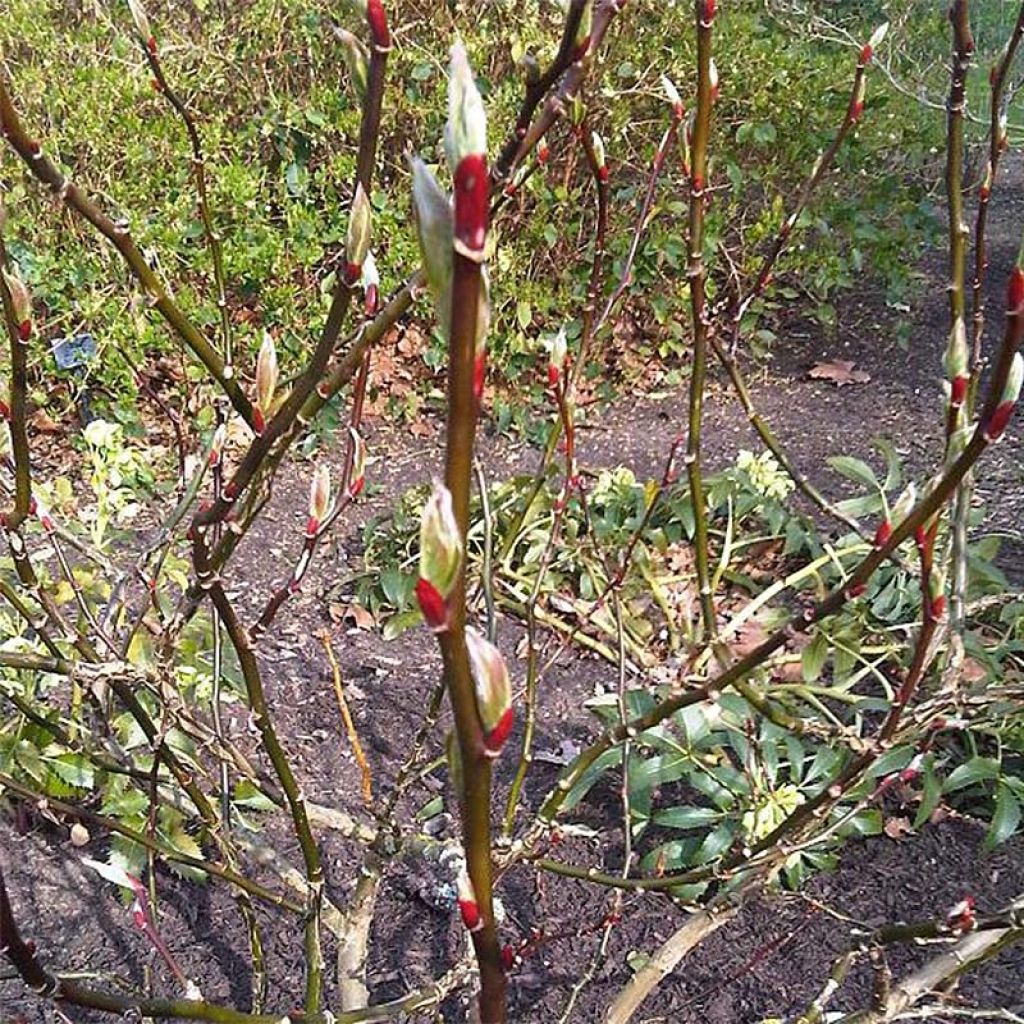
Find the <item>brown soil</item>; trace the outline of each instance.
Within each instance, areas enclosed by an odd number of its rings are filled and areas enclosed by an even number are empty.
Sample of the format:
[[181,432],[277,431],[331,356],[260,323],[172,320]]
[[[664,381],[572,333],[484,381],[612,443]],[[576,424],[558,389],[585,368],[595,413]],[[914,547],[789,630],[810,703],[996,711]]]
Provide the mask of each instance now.
[[[967,820],[950,819],[899,842],[885,837],[849,845],[837,872],[816,878],[803,897],[760,898],[694,955],[649,1000],[637,1020],[747,1024],[806,1008],[849,936],[849,926],[818,905],[870,924],[940,914],[970,891],[987,912],[1024,890],[1024,843],[1015,840],[993,854],[980,852],[981,829]],[[774,363],[753,373],[755,401],[808,474],[839,497],[847,483],[822,468],[827,455],[849,453],[872,459],[870,439],[888,434],[916,473],[933,464],[940,447],[939,376],[946,331],[942,289],[930,289],[913,312],[915,328],[906,351],[892,341],[896,314],[868,287],[845,298],[836,331],[828,335],[795,317],[783,327]],[[367,748],[379,792],[408,747],[440,668],[433,638],[416,631],[389,645],[375,634],[331,626],[322,595],[357,564],[358,540],[355,530],[319,558],[304,591],[287,606],[262,649],[271,705],[309,798],[362,815],[358,773],[339,722],[318,632],[329,627],[343,663],[358,730]],[[0,825],[2,865],[26,932],[35,939],[48,965],[143,984],[145,967],[152,966],[157,992],[173,992],[173,986],[107,885],[81,866],[64,829],[35,816]],[[503,932],[513,942],[536,924],[555,937],[512,974],[513,1019],[524,1024],[558,1021],[570,989],[592,960],[606,897],[581,883],[559,884],[521,869],[511,875],[502,893],[509,917]],[[427,870],[401,864],[389,872],[373,934],[370,979],[374,1001],[392,998],[444,971],[461,949],[462,931],[450,915],[430,905],[432,882]],[[162,929],[168,944],[208,997],[246,1006],[249,968],[237,913],[223,886],[189,884],[160,870]],[[622,401],[582,436],[581,460],[588,466],[632,465],[639,476],[658,475],[668,445],[683,421],[684,397]],[[301,526],[308,468],[299,468],[237,556],[245,577],[238,605],[249,614],[292,562]],[[661,898],[629,899],[623,923],[614,930],[610,951],[571,1018],[575,1022],[599,1021],[601,1008],[628,978],[627,953],[655,950],[684,916]],[[581,655],[555,671],[543,696],[539,749],[555,752],[566,735],[579,742],[594,731],[579,703],[612,677],[609,666]],[[377,423],[368,439],[379,460],[370,469],[378,489],[361,509],[364,516],[388,508],[405,487],[425,481],[440,464],[440,433],[423,441]],[[1018,423],[1012,439],[987,457],[983,488],[995,498],[989,522],[1016,531],[1004,567],[1020,581],[1024,568],[1019,529],[1024,517]],[[261,914],[272,983],[269,1005],[284,1011],[298,1003],[301,991],[301,924],[297,918]],[[993,226],[991,305],[997,311],[1016,241],[1011,229],[1024,202],[1024,164],[1014,161],[1000,190]],[[964,981],[954,997],[972,1005],[1021,1009],[1024,955],[1018,948]],[[711,464],[723,464],[757,441],[724,385],[716,380],[708,403],[706,433]],[[27,995],[15,979],[0,981],[0,1021],[37,1024],[63,1019]],[[326,833],[323,839],[330,895],[344,903],[358,858],[354,846]],[[806,378],[811,364],[831,358],[853,359],[873,380],[841,389]],[[533,462],[537,454],[486,435],[482,440],[492,478]],[[586,863],[615,863],[615,830],[604,850],[580,843],[567,852]],[[870,979],[856,972],[835,1001],[840,1008],[863,1005]],[[552,783],[557,767],[540,763],[525,796],[530,804]],[[439,789],[440,770],[411,792],[406,811],[413,811]],[[892,966],[897,973],[923,954],[918,949],[893,953]],[[589,813],[617,805],[614,793],[596,790]],[[231,716],[232,731],[244,740],[248,723],[240,711]],[[510,654],[518,627],[502,623],[502,644]],[[461,997],[449,1001],[444,1019],[463,1019]],[[102,858],[106,840],[96,835],[84,853]],[[945,277],[937,258],[924,266],[930,282]],[[280,853],[296,863],[294,845],[282,839]],[[88,1023],[90,1015],[68,1010],[65,1019]],[[999,331],[999,316],[992,316],[991,338]],[[337,989],[329,977],[328,1006]],[[270,838],[286,834],[272,823]]]

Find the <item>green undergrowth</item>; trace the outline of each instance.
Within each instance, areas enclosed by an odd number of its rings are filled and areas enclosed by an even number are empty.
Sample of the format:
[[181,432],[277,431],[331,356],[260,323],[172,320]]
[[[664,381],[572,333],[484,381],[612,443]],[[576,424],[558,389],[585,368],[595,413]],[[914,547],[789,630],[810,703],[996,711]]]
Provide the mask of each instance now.
[[[618,593],[628,680],[636,669],[648,682],[625,693],[630,716],[639,715],[680,684],[680,674],[695,681],[751,649],[791,616],[840,585],[869,546],[854,534],[831,538],[793,506],[792,484],[769,455],[742,454],[733,467],[707,480],[716,602],[727,623],[713,651],[699,654],[699,608],[692,557],[693,511],[687,486],[675,483],[664,492],[620,466],[587,479],[587,511],[575,496],[565,506],[553,546],[547,547],[562,495],[560,480],[550,476],[535,494],[531,478],[514,478],[489,489],[490,530],[478,501],[469,534],[471,588],[478,617],[487,617],[482,567],[489,549],[492,597],[505,633],[510,620],[523,623],[534,594],[542,663],[564,641],[609,663],[608,672],[587,705],[602,725],[615,725],[620,713],[614,681],[619,635],[610,600],[600,601],[636,536]],[[1018,831],[1024,786],[1019,770],[1022,732],[1016,698],[993,696],[995,687],[1020,681],[1024,657],[1024,604],[1003,599],[1007,584],[993,562],[999,543],[981,538],[973,548],[969,600],[975,611],[966,635],[969,677],[954,700],[943,689],[940,657],[928,683],[924,707],[938,725],[923,749],[898,740],[839,808],[827,839],[785,861],[784,876],[794,886],[812,869],[829,866],[842,839],[897,828],[915,829],[950,807],[988,820],[990,846]],[[737,693],[725,692],[718,701],[687,708],[637,739],[630,752],[631,825],[646,872],[683,870],[711,863],[739,844],[755,842],[835,777],[850,752],[832,738],[785,729]],[[812,640],[798,633],[750,679],[793,717],[840,731],[855,749],[889,707],[920,616],[919,589],[908,544],[903,565],[889,564],[878,572],[864,594],[818,628]],[[392,515],[365,528],[365,572],[340,584],[338,594],[361,602],[392,638],[422,622],[414,600],[420,509],[428,491],[417,487],[404,495]],[[896,501],[904,481],[893,449],[880,443],[882,473],[853,457],[832,460],[857,493],[841,504],[843,512],[871,518]],[[608,772],[621,771],[622,752],[613,748],[575,784],[567,803],[583,811],[589,790]],[[914,764],[915,774],[875,798],[879,781]],[[696,898],[703,884],[679,888],[677,896]]]
[[[223,237],[230,306],[247,374],[264,329],[274,331],[285,366],[295,365],[321,327],[345,228],[359,116],[331,26],[347,18],[330,4],[259,0],[238,4],[205,0],[185,8],[168,2],[149,5],[168,75],[201,124],[216,227]],[[0,47],[20,107],[45,147],[114,215],[126,217],[190,316],[216,338],[217,313],[182,124],[151,82],[129,30],[128,12],[116,3],[79,9],[51,0],[11,0],[0,28]],[[719,31],[720,100],[714,143],[715,198],[708,219],[707,254],[720,287],[731,270],[750,274],[797,188],[842,118],[856,58],[855,48],[795,34],[756,4],[725,5]],[[840,154],[835,171],[803,218],[803,235],[781,264],[776,285],[748,317],[747,338],[758,352],[773,345],[777,307],[800,302],[827,325],[833,318],[836,295],[862,278],[868,267],[891,303],[906,298],[913,262],[908,257],[935,223],[926,190],[943,124],[873,75],[863,124]],[[524,61],[551,59],[561,17],[554,3],[455,5],[436,2],[394,5],[395,40],[381,141],[380,185],[374,192],[376,254],[384,291],[395,289],[417,263],[404,154],[440,136],[446,37],[462,32],[485,89],[495,147],[520,102]],[[532,176],[498,227],[494,279],[493,379],[499,384],[498,419],[505,426],[522,420],[523,376],[535,367],[542,337],[565,325],[571,340],[579,331],[593,232],[593,192],[568,129],[559,126],[549,140],[554,156],[546,172]],[[53,206],[8,154],[0,168],[9,219],[10,249],[40,304],[47,338],[88,329],[98,338],[101,356],[89,373],[111,405],[134,392],[128,362],[145,365],[173,350],[165,327],[152,315],[111,249]],[[587,100],[591,122],[605,139],[613,174],[609,281],[621,275],[657,140],[669,120],[659,76],[671,75],[687,100],[693,43],[675,4],[634,3],[611,32]],[[604,374],[632,352],[676,361],[687,353],[683,231],[686,196],[679,158],[669,158],[626,296],[624,328],[601,338],[595,361]],[[45,349],[32,358],[33,400],[67,413],[81,380],[57,373]],[[866,4],[847,19],[856,37],[867,36],[881,13]],[[437,340],[421,355],[428,379],[438,363]],[[203,426],[212,413],[200,402],[196,421]],[[191,366],[183,388],[200,378]]]

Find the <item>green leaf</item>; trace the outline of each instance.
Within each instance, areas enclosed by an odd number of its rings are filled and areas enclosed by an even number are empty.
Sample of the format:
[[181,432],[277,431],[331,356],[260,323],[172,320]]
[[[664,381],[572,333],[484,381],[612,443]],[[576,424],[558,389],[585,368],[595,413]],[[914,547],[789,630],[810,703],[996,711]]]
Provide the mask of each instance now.
[[900,458],[895,448],[889,440],[883,437],[873,439],[873,446],[882,454],[886,461],[886,478],[882,486],[887,493],[901,486],[902,474]]
[[692,806],[670,807],[655,813],[654,823],[663,827],[683,830],[706,827],[718,821],[722,816],[722,812],[711,808]]
[[829,644],[825,634],[819,631],[815,636],[811,643],[804,648],[801,655],[801,664],[803,679],[808,683],[815,683],[820,677],[829,653]]
[[942,785],[934,770],[928,769],[924,775],[921,803],[915,817],[913,826],[915,830],[920,828],[928,821],[940,802],[942,791]]
[[85,758],[80,755],[68,753],[55,758],[46,758],[47,763],[55,775],[68,785],[77,789],[88,790],[93,789],[95,778],[95,773],[92,767]]
[[704,864],[717,859],[727,851],[731,844],[737,828],[737,823],[733,821],[725,821],[713,831],[707,835],[694,855],[693,860],[694,864]]
[[234,803],[240,806],[259,811],[270,811],[276,806],[268,797],[259,790],[251,780],[243,779],[238,782],[234,789]]
[[995,808],[990,828],[985,840],[985,847],[990,849],[1002,843],[1016,832],[1020,824],[1021,818],[1021,809],[1019,801],[1010,788],[1005,782],[1000,781],[997,792]]
[[395,615],[388,619],[383,628],[382,633],[385,640],[393,640],[410,629],[422,623],[422,614],[418,608],[413,608]]
[[525,300],[518,300],[516,308],[516,313],[517,321],[521,329],[525,330],[531,325],[533,318],[533,313],[531,304]]
[[847,478],[877,491],[881,489],[881,485],[871,467],[863,461],[853,456],[832,456],[827,460],[832,469]]
[[964,789],[983,781],[988,781],[998,778],[1000,773],[999,762],[993,759],[978,756],[972,759],[956,768],[947,778],[943,787],[943,792],[949,793]]

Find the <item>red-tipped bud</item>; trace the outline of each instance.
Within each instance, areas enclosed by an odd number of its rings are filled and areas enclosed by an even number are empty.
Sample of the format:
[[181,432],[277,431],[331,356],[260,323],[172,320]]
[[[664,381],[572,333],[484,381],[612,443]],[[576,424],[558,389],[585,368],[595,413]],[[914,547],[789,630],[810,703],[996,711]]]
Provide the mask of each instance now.
[[329,468],[325,465],[317,468],[313,475],[310,486],[309,509],[309,522],[315,524],[310,532],[315,533],[319,526],[324,520],[330,508],[331,496],[331,485]]
[[18,275],[4,270],[2,276],[10,297],[11,309],[19,340],[26,343],[32,334],[32,302],[30,293],[26,285]]
[[382,0],[367,0],[366,8],[367,20],[374,46],[379,50],[388,50],[391,45],[390,31]]
[[[272,335],[268,332],[264,332],[263,341],[257,357],[256,378],[256,402],[257,408],[262,415],[262,420],[264,424],[271,411],[279,375],[276,347]],[[262,426],[257,432],[262,432]]]
[[37,516],[44,531],[49,534],[53,533],[55,529],[55,523],[48,509],[33,497],[32,504],[32,512]]
[[979,196],[982,202],[987,202],[991,195],[993,184],[993,169],[991,159],[986,164],[986,171],[979,189]]
[[360,279],[363,265],[369,252],[372,223],[372,212],[370,202],[366,192],[360,182],[357,186],[349,216],[346,244],[346,263],[345,282],[351,287]]
[[425,621],[429,628],[435,632],[445,632],[449,626],[448,607],[445,599],[433,584],[421,577],[417,582],[415,589],[416,598]]
[[599,179],[603,182],[609,181],[609,172],[607,164],[605,147],[602,137],[596,132],[592,132],[591,141],[593,153]]
[[450,491],[440,482],[435,480],[433,491],[424,508],[421,522],[420,541],[420,578],[416,590],[417,598],[428,625],[436,632],[444,631],[448,625],[447,600],[455,586],[462,565],[463,541],[454,513]]
[[704,0],[704,6],[701,21],[704,26],[710,26],[714,19],[716,12],[716,0]]
[[454,175],[454,243],[456,250],[464,256],[477,262],[483,261],[489,217],[490,187],[486,156],[482,154],[470,154],[459,163]]
[[874,31],[867,44],[865,44],[860,53],[859,62],[862,65],[867,65],[872,59],[875,52],[884,39],[888,31],[889,25],[887,21],[881,25]]
[[461,916],[466,929],[471,932],[479,931],[484,924],[472,882],[465,867],[461,867],[457,881],[457,900]]
[[449,116],[446,129],[445,142],[454,181],[454,247],[463,255],[478,262],[483,259],[489,216],[490,187],[486,153],[487,147],[487,123],[483,103],[461,42],[452,47],[449,86]]
[[573,60],[577,62],[585,58],[590,48],[593,20],[593,0],[585,0],[585,4],[576,33],[573,55]]
[[950,404],[952,408],[957,409],[961,408],[965,402],[969,385],[969,378],[966,376],[956,376],[951,380],[950,389]]
[[537,144],[536,155],[537,160],[540,165],[546,165],[549,161],[551,152],[545,136],[542,136]]
[[854,95],[851,100],[849,111],[849,118],[851,122],[855,122],[859,120],[864,110],[866,90],[866,80],[862,73],[858,78]]
[[888,520],[883,520],[878,526],[875,534],[874,543],[875,548],[880,549],[884,548],[889,541],[892,535],[892,523]]
[[223,456],[223,451],[227,432],[225,424],[221,424],[215,431],[212,439],[209,457],[209,463],[210,467],[215,467],[221,464]]
[[[958,379],[967,377],[969,370],[969,353],[964,319],[958,315],[951,330],[943,360],[945,371],[951,383],[951,403],[955,409],[962,404],[963,394],[957,402]],[[964,394],[967,389],[964,384]]]
[[350,436],[352,456],[352,465],[350,474],[349,495],[354,498],[360,494],[365,485],[366,457],[366,445],[364,439],[357,429],[350,427]]
[[674,120],[681,121],[685,115],[685,110],[683,102],[677,88],[668,76],[662,74],[661,81],[662,87],[671,106],[673,111]]
[[503,968],[506,972],[512,970],[515,964],[516,958],[516,954],[514,949],[511,944],[506,943],[501,949],[501,959]]
[[511,685],[508,670],[503,657],[497,648],[472,628],[466,628],[466,641],[475,690],[477,709],[484,735],[485,754],[489,757],[496,757],[500,752],[511,731],[513,718]]
[[954,931],[964,931],[971,930],[976,925],[975,908],[975,898],[971,895],[967,895],[947,912],[946,921],[947,928]]
[[1021,387],[1024,380],[1024,358],[1018,351],[1014,357],[1000,401],[986,427],[984,433],[985,439],[990,442],[999,440],[1004,433],[1013,414],[1020,395]]
[[364,260],[360,279],[360,283],[364,291],[364,310],[367,317],[372,317],[376,315],[379,304],[379,273],[372,251],[368,251]]
[[908,765],[899,772],[897,776],[900,782],[906,783],[910,783],[916,780],[920,775],[923,762],[923,755],[917,754]]
[[1007,300],[1007,315],[1015,315],[1024,312],[1024,269],[1015,264],[1011,271],[1008,287]]
[[548,340],[547,345],[549,354],[548,373],[549,384],[553,387],[557,387],[566,368],[568,360],[568,348],[565,330],[561,328],[555,336]]

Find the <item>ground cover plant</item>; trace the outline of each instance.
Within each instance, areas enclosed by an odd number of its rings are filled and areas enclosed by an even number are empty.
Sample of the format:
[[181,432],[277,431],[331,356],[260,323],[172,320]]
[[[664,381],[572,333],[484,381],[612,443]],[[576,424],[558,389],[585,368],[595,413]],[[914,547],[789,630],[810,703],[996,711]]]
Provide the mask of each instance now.
[[[986,310],[988,209],[1005,156],[1024,8],[1015,13],[981,94],[969,2],[952,4],[944,161],[949,297],[939,464],[913,482],[887,447],[885,476],[841,453],[831,464],[863,491],[840,505],[826,497],[755,409],[742,367],[748,347],[771,344],[772,309],[805,294],[826,322],[828,297],[871,251],[895,297],[907,278],[890,236],[870,228],[918,187],[900,176],[843,191],[844,170],[889,102],[872,70],[889,37],[868,4],[843,63],[801,58],[837,77],[800,106],[810,156],[780,171],[766,152],[780,131],[741,69],[746,58],[772,65],[769,22],[742,6],[695,0],[661,23],[627,0],[574,0],[527,26],[486,5],[470,45],[448,37],[461,20],[451,5],[397,11],[378,0],[351,0],[342,19],[308,14],[309,59],[281,69],[284,81],[324,62],[333,71],[319,118],[278,107],[264,123],[268,171],[210,159],[227,145],[198,113],[172,12],[132,0],[117,14],[118,62],[144,71],[149,98],[120,73],[127,120],[154,171],[147,188],[171,196],[177,217],[139,215],[114,175],[89,188],[90,148],[62,107],[54,146],[21,94],[17,59],[0,80],[5,186],[0,252],[7,358],[2,677],[1,787],[12,807],[59,822],[76,846],[110,841],[83,862],[119,892],[160,965],[143,991],[64,974],[28,937],[26,910],[0,880],[0,946],[27,991],[57,1009],[211,1021],[363,1022],[434,1012],[464,991],[480,1020],[531,1019],[529,1006],[509,1006],[508,977],[544,949],[543,929],[520,930],[519,878],[541,874],[549,887],[584,880],[603,899],[598,917],[583,907],[579,926],[606,942],[640,897],[686,906],[688,917],[601,1012],[607,1022],[626,1022],[674,967],[767,888],[797,889],[849,838],[881,831],[888,802],[916,803],[917,825],[955,800],[987,815],[989,845],[1005,842],[1020,826],[1020,606],[970,533],[974,487],[1013,417],[1023,378],[1024,266],[1005,265],[1005,308]],[[268,647],[334,528],[358,521],[368,482],[364,419],[372,361],[415,304],[439,340],[431,360],[444,378],[444,472],[407,495],[389,523],[367,527],[360,604],[396,638],[425,627],[435,635],[437,686],[381,787],[346,704],[346,650],[324,638],[339,707],[361,774],[364,805],[356,814],[310,799],[268,694]],[[1024,937],[1021,902],[981,909],[967,892],[940,917],[858,925],[798,1020],[872,1021],[938,1013],[935,991]],[[642,336],[649,360],[686,353],[688,419],[655,440],[664,469],[648,483],[624,466],[594,475],[578,458],[578,437],[628,311],[650,314],[665,329]],[[162,454],[136,439],[131,418],[92,418],[69,476],[50,472],[35,393],[46,389],[44,342],[90,355],[79,321],[136,333],[86,373],[111,388],[125,371],[160,414]],[[430,898],[460,915],[467,940],[434,981],[391,1001],[372,1001],[367,969],[389,865],[417,858],[431,865]],[[247,936],[250,991],[232,1004],[204,995],[160,930],[166,865],[194,884],[228,887]],[[557,662],[582,647],[613,666],[614,684],[588,702],[596,727],[586,738],[563,736],[557,778],[537,740],[538,712]],[[503,391],[505,417],[540,422],[536,471],[493,482],[479,431],[494,353],[512,380],[544,353],[536,394]],[[239,553],[278,485],[309,489],[288,575],[255,597]],[[720,365],[764,446],[721,473],[707,472],[703,412],[711,363]],[[640,123],[606,78],[644,78],[633,60],[670,25],[687,39]],[[267,1005],[266,909],[287,917],[302,960],[290,1006]],[[984,97],[987,123],[973,219],[966,204],[969,90]],[[832,1010],[847,975],[864,962],[876,972],[875,992],[863,1009]],[[420,116],[392,125],[393,60],[408,62]],[[75,310],[64,267],[83,275],[82,294],[127,297],[115,314]],[[323,850],[329,834],[348,841],[350,890],[330,885]],[[899,978],[889,977],[886,950],[906,942],[926,944],[930,956]],[[176,126],[148,151],[138,110],[153,104]],[[558,275],[515,250],[541,239],[571,270]],[[446,120],[426,46],[448,45]],[[427,773],[444,779],[430,809],[409,802]],[[600,955],[566,997],[565,1020],[600,965]],[[828,208],[840,230],[814,214],[826,188],[845,195]],[[723,134],[755,152],[748,163],[718,145]],[[170,385],[157,387],[150,366],[162,360]],[[100,241],[93,260],[61,257]],[[272,39],[236,45],[273,56]],[[197,251],[182,259],[181,230]],[[225,724],[241,707],[246,729]]]

